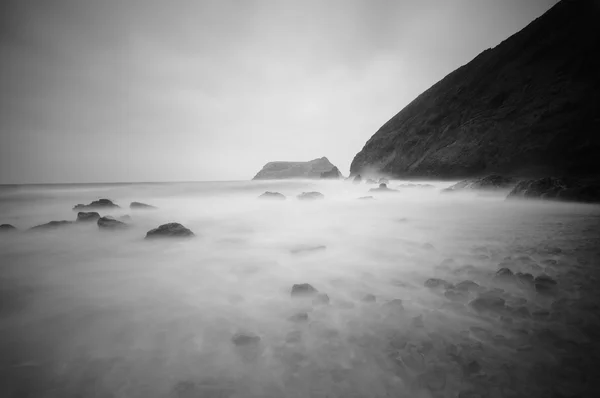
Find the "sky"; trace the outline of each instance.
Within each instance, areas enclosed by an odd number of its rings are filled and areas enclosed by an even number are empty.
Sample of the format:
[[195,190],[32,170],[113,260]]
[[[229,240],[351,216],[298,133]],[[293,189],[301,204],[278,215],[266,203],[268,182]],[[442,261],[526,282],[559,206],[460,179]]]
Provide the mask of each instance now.
[[249,180],[270,160],[305,161],[325,156],[347,176],[352,158],[384,123],[429,87],[485,49],[493,47],[547,11],[558,0],[236,0],[194,1],[172,0],[3,0],[0,4],[0,184],[43,183]]

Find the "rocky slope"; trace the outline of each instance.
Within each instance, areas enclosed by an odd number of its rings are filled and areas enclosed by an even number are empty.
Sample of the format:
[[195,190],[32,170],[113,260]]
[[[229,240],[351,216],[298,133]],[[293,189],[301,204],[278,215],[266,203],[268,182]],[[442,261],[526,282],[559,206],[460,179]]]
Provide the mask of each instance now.
[[600,16],[600,0],[563,0],[538,19],[494,48],[483,52],[470,62],[450,74],[422,94],[379,129],[355,157],[351,165],[351,175],[371,171],[403,177],[466,177],[494,173],[534,177],[552,175],[591,176],[600,174],[600,72],[600,29],[596,26]]
[[293,162],[279,161],[267,163],[256,175],[253,179],[255,180],[266,179],[278,179],[301,178],[331,178],[331,174],[339,173],[339,170],[325,157],[316,159],[306,162]]

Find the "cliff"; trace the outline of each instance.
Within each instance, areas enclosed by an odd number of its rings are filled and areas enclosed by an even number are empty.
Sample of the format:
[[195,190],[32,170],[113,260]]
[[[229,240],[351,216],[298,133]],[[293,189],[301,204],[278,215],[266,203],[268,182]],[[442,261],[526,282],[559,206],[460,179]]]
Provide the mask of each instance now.
[[281,179],[302,178],[317,179],[321,178],[323,173],[326,176],[340,171],[325,157],[305,162],[276,161],[267,163],[256,175],[253,179],[255,180],[266,179]]
[[467,177],[494,173],[533,177],[550,175],[591,176],[600,174],[600,64],[600,30],[597,25],[600,15],[600,0],[563,0],[535,21],[494,48],[483,52],[470,62],[451,73],[419,96],[378,130],[355,157],[351,165],[351,175],[367,172],[384,173],[400,177]]

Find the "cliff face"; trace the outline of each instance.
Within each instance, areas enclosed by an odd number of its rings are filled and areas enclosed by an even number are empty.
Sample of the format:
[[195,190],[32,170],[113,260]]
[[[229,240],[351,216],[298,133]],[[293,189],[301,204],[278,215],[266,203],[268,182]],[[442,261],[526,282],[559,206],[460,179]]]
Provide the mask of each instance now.
[[331,172],[334,168],[337,169],[326,157],[324,157],[306,162],[291,162],[279,161],[267,163],[256,175],[253,179],[255,180],[264,179],[279,179],[302,178],[321,178],[322,173]]
[[483,52],[470,62],[450,74],[418,97],[378,130],[355,157],[351,165],[351,175],[371,171],[403,177],[463,177],[495,173],[522,176],[564,175],[583,176],[600,175],[600,28],[600,0],[563,0],[538,19],[494,48]]

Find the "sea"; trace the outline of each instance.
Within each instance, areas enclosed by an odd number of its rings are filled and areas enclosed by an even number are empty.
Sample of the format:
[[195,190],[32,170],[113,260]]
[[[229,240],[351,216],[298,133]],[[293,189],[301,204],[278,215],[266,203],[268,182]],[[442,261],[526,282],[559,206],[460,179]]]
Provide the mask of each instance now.
[[[27,185],[0,186],[0,224],[12,224],[18,230],[0,232],[0,397],[280,397],[600,397],[598,370],[600,351],[600,205],[530,200],[506,200],[507,191],[443,193],[450,181],[389,181],[390,192],[372,191],[376,184],[316,180]],[[74,206],[102,198],[109,199],[121,207],[98,211],[101,216],[128,217],[126,229],[105,230],[93,222],[76,222],[52,229],[28,230],[54,220],[76,221]],[[144,239],[149,230],[173,221],[191,229],[196,236],[184,239]],[[325,195],[321,200],[299,200],[298,194],[315,191]],[[287,200],[258,199],[264,191],[281,192]],[[134,201],[155,205],[156,209],[139,211],[128,206]]]

